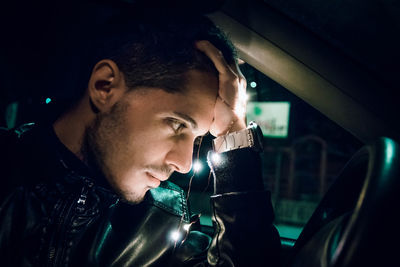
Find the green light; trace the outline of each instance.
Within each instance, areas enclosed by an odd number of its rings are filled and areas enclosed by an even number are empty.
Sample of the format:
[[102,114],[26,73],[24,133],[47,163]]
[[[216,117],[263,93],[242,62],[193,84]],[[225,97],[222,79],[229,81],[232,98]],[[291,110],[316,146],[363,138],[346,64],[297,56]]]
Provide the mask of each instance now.
[[254,88],[257,86],[257,83],[253,81],[253,82],[250,83],[250,85],[253,89]]
[[51,98],[46,98],[45,103],[48,104],[52,101]]
[[388,164],[392,162],[394,158],[394,149],[395,151],[394,143],[393,141],[389,139],[385,139],[386,144],[387,142],[387,147],[385,161]]
[[275,225],[281,237],[287,238],[288,239],[297,240],[301,232],[303,227],[299,226],[288,225],[284,224],[278,224],[276,225]]
[[264,136],[271,138],[288,138],[289,119],[290,107],[290,102],[260,102],[252,101],[247,103],[247,117],[248,121],[255,121],[261,128]]
[[255,106],[253,111],[256,116],[260,116],[262,114],[262,110],[259,106]]

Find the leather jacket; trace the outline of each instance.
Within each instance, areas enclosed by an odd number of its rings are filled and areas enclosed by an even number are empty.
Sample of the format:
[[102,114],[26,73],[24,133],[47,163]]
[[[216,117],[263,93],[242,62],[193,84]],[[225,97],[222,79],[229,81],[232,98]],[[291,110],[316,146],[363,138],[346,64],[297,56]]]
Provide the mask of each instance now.
[[211,197],[211,201],[215,231],[213,238],[197,230],[198,226],[192,218],[183,189],[170,182],[164,182],[157,188],[148,191],[143,202],[133,205],[122,202],[102,176],[91,172],[85,165],[60,143],[50,125],[47,127],[30,124],[12,131],[2,131],[0,137],[1,153],[5,159],[1,161],[0,230],[0,266],[7,266],[259,266],[276,266],[279,259],[280,242],[277,232],[273,225],[273,212],[269,192],[262,190],[259,155],[249,150],[225,154],[229,157],[225,166],[212,166],[214,176],[218,177],[215,181],[215,195]]

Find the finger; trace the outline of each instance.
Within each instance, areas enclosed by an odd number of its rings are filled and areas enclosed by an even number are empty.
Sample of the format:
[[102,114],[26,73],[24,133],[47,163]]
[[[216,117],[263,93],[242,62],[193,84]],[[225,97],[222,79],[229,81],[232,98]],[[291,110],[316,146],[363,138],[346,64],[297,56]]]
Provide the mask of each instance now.
[[217,98],[217,99],[214,110],[214,120],[211,126],[210,127],[210,133],[214,136],[218,136],[226,134],[230,129],[229,128],[230,125],[234,118],[233,110],[232,110],[223,102],[221,98]]
[[246,79],[242,72],[241,71],[241,70],[238,64],[236,62],[235,64],[231,64],[231,69],[234,70],[234,71],[241,80],[246,80]]
[[229,65],[227,63],[221,51],[216,48],[213,44],[206,40],[196,41],[196,48],[197,48],[208,56],[214,64],[217,70],[220,74],[233,74],[233,72]]

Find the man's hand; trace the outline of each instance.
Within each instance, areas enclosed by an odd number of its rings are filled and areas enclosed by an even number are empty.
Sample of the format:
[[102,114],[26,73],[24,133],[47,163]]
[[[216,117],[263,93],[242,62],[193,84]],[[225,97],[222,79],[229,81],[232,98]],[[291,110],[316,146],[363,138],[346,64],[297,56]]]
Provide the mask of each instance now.
[[228,65],[224,58],[222,53],[212,44],[209,41],[204,40],[196,42],[196,47],[210,58],[219,73],[219,90],[214,111],[214,120],[210,128],[210,133],[214,136],[226,135],[229,132],[237,131],[246,128],[245,114],[246,110],[246,81],[237,64],[232,65]]

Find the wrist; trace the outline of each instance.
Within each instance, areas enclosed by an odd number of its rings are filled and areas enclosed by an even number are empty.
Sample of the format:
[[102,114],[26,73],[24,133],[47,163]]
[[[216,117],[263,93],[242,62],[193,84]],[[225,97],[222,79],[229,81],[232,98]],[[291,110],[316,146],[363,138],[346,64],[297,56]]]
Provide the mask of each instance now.
[[208,155],[208,163],[213,174],[214,178],[214,194],[220,194],[232,192],[241,192],[258,191],[264,189],[261,172],[261,159],[260,154],[248,148],[235,151],[229,151],[223,154],[219,162],[214,162],[211,151]]
[[257,152],[261,152],[263,149],[263,135],[260,128],[254,121],[250,122],[248,127],[244,127],[240,126],[239,130],[234,131],[230,131],[227,134],[216,137],[213,141],[213,148],[215,152],[220,153],[226,152],[228,151],[246,148],[250,148]]

